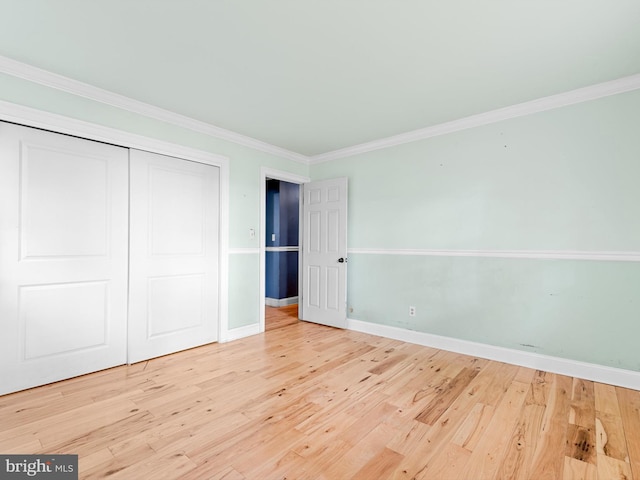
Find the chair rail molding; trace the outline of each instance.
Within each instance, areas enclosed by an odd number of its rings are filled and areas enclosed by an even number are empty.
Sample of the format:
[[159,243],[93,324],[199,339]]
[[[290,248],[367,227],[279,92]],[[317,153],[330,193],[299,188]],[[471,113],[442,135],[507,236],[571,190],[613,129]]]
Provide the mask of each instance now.
[[348,248],[348,254],[380,255],[423,256],[452,257],[478,257],[501,258],[538,259],[555,259],[578,260],[605,261],[636,262],[640,262],[640,251],[583,251],[561,250],[556,251],[546,250],[496,250],[432,249],[390,249],[368,248]]

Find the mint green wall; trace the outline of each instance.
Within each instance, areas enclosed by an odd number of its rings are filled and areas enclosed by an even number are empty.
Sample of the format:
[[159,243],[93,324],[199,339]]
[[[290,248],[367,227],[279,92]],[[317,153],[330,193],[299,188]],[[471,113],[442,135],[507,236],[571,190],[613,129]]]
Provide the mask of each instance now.
[[256,316],[259,311],[259,254],[237,254],[235,255],[230,255],[229,268],[229,328],[231,329],[258,323]]
[[[260,235],[250,238],[248,232],[251,227],[258,232],[260,227],[260,168],[264,166],[306,176],[309,168],[302,164],[186,129],[129,112],[81,97],[29,82],[7,75],[0,74],[0,99],[14,103],[121,130],[229,157],[229,248],[258,248]],[[244,275],[248,269],[247,264],[252,262],[258,265],[259,257],[258,253],[250,255],[241,255],[243,259],[235,259],[236,255],[230,255],[229,329],[259,322],[258,300],[260,296],[257,271],[249,277]],[[239,296],[238,291],[244,292]]]
[[[383,249],[439,249],[640,251],[640,134],[640,92],[637,91],[313,166],[310,170],[313,180],[341,176],[349,176],[349,247]],[[640,371],[635,340],[640,335],[640,263],[561,260],[399,256],[349,254],[348,302],[354,319]],[[307,166],[6,75],[0,75],[0,99],[226,156],[230,158],[230,248],[258,248],[260,235],[250,240],[247,229],[259,229],[260,175],[261,165],[307,176]],[[229,255],[229,328],[258,323],[259,281],[259,256]],[[417,317],[407,317],[408,305],[417,306]]]
[[[565,251],[640,251],[640,91],[636,91],[312,166],[310,172],[313,180],[342,176],[349,177],[349,248],[474,250]],[[567,260],[408,256],[349,253],[348,302],[351,318],[473,341],[640,371],[635,339],[640,338],[640,263]],[[408,317],[408,305],[417,306],[417,316]]]

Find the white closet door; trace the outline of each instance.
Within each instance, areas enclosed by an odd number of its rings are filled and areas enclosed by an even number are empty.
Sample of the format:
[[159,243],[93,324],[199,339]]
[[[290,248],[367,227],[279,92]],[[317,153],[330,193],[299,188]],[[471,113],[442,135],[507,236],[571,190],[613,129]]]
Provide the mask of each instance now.
[[126,363],[128,203],[128,149],[0,122],[0,394],[11,392]]
[[218,332],[219,195],[219,167],[136,150],[130,150],[130,190],[131,194],[130,257],[129,349],[128,360],[131,363],[216,341]]

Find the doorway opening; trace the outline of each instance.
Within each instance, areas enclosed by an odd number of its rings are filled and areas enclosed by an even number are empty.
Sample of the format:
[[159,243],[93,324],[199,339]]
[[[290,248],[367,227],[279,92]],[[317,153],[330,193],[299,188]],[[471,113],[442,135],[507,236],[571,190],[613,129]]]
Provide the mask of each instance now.
[[302,286],[300,276],[302,231],[301,218],[301,196],[302,184],[308,182],[308,178],[284,172],[263,168],[262,172],[260,257],[260,332],[296,323],[301,316],[298,308]]
[[276,179],[266,178],[266,215],[264,243],[265,251],[265,330],[270,330],[298,322],[299,265],[298,261],[300,252],[299,221],[300,185]]

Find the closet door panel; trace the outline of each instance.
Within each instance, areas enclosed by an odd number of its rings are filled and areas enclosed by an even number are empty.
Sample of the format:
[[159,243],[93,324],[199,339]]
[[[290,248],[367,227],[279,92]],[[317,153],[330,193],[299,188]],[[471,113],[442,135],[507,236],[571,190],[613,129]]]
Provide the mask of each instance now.
[[216,341],[218,332],[219,190],[219,167],[141,151],[130,150],[131,185],[130,279],[129,334],[129,363],[135,362]]
[[0,394],[35,386],[126,363],[128,232],[128,149],[0,122],[0,332]]

